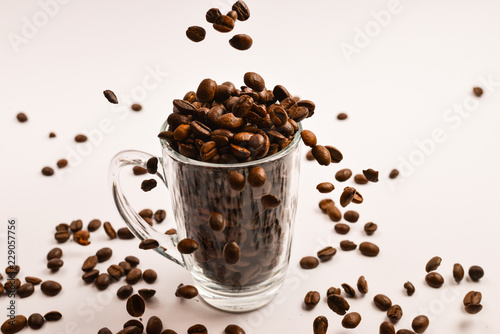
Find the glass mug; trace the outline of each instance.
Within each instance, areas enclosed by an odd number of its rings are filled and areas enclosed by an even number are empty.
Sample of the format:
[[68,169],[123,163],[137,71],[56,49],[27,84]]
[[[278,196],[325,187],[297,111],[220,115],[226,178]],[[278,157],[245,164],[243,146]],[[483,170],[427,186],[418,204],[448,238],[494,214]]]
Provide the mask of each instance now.
[[[146,167],[146,162],[152,155],[138,151],[122,151],[113,158],[110,165],[110,174],[113,196],[119,212],[134,235],[140,239],[156,239],[160,246],[154,250],[162,255],[189,270],[201,297],[209,304],[219,309],[232,312],[244,312],[259,308],[271,301],[283,284],[289,262],[292,234],[297,206],[300,165],[300,127],[294,138],[286,148],[270,156],[254,161],[232,164],[207,163],[188,158],[175,151],[165,140],[160,139],[162,151],[157,175],[169,189],[177,233],[169,235],[156,231],[131,207],[121,189],[120,172],[125,166],[137,166]],[[229,187],[227,176],[232,171],[237,171],[247,177],[251,168],[257,166],[264,168],[267,178],[263,187],[252,187],[247,181],[244,190],[236,191]],[[241,253],[239,262],[235,264],[224,263],[223,246],[232,241],[237,242]],[[200,247],[190,255],[179,254],[176,245],[184,238],[194,239]],[[211,230],[208,219],[212,212],[222,213],[226,221],[226,228],[219,232]],[[276,196],[281,202],[277,208],[265,209],[261,202],[261,197],[268,194]],[[168,123],[164,122],[161,131],[166,130]]]

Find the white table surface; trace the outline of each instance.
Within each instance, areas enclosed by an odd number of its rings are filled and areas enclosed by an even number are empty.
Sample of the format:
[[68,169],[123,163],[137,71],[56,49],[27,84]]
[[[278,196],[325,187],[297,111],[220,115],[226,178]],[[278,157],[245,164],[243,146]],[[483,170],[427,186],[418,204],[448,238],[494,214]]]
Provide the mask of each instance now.
[[[1,228],[0,268],[7,265],[7,218],[18,217],[17,239],[21,278],[30,275],[61,281],[64,290],[55,298],[44,297],[38,288],[32,297],[17,301],[18,314],[56,310],[63,312],[63,321],[44,325],[43,333],[95,333],[104,325],[116,332],[129,317],[124,304],[113,295],[120,284],[113,284],[104,294],[82,283],[80,267],[83,259],[105,245],[114,248],[115,254],[100,270],[132,253],[140,257],[142,269],[155,268],[159,275],[156,300],[148,307],[144,319],[157,314],[167,327],[183,333],[194,323],[204,323],[211,333],[221,333],[228,323],[238,323],[249,333],[312,333],[312,320],[320,314],[329,317],[331,333],[376,333],[385,316],[371,304],[375,293],[385,293],[402,306],[405,313],[397,328],[409,328],[413,315],[426,313],[432,321],[427,333],[498,333],[499,232],[500,214],[498,209],[500,117],[500,38],[499,3],[491,0],[465,1],[441,0],[359,1],[248,1],[252,16],[247,22],[237,22],[234,33],[249,33],[255,41],[251,50],[241,53],[227,45],[231,34],[218,34],[203,20],[206,10],[217,5],[225,13],[233,1],[112,0],[98,1],[61,0],[48,17],[41,4],[55,1],[5,1],[0,2],[0,38]],[[302,159],[301,188],[289,276],[277,300],[259,311],[237,315],[219,312],[199,300],[182,301],[173,296],[177,284],[191,282],[188,272],[155,254],[138,250],[136,241],[108,241],[102,229],[94,234],[87,248],[71,243],[63,244],[65,266],[55,275],[45,268],[45,254],[56,245],[53,236],[55,224],[81,218],[85,223],[94,218],[111,221],[117,227],[125,226],[114,206],[109,187],[107,169],[112,155],[124,149],[139,149],[159,155],[160,150],[156,135],[161,124],[171,110],[171,101],[194,89],[207,76],[220,82],[230,80],[240,85],[245,71],[256,71],[264,77],[269,88],[282,83],[294,94],[317,102],[316,115],[302,123],[317,134],[320,143],[337,146],[345,155],[341,164],[324,167]],[[358,187],[366,202],[356,207],[361,217],[346,237],[333,233],[333,223],[316,208],[319,200],[329,196],[337,200],[344,185],[335,182],[337,189],[326,197],[315,190],[316,183],[334,180],[334,173],[341,168],[351,168],[355,173],[370,167],[380,171],[381,182]],[[362,313],[363,320],[355,331],[341,328],[341,318],[328,309],[324,298],[327,287],[354,284],[361,274],[369,281],[370,294],[350,301],[352,310]],[[327,245],[337,246],[343,238],[355,241],[372,240],[382,248],[378,258],[365,258],[357,252],[339,252],[332,261],[310,271],[300,270],[298,261]],[[79,148],[72,138],[78,133],[94,133],[95,139],[80,158],[73,156],[70,167],[47,179],[39,170]],[[137,208],[168,208],[165,188],[142,194],[138,178],[128,178],[126,187]],[[487,275],[478,283],[465,280],[457,286],[450,275],[454,263],[483,266]],[[439,270],[447,281],[439,291],[424,284],[425,262],[437,254],[444,259]],[[484,310],[475,316],[463,312],[462,298],[470,290],[482,291]],[[191,43],[185,36],[186,27],[199,24],[207,28],[207,38],[200,44]],[[302,309],[303,298],[310,289],[320,291],[323,299],[313,311]],[[103,89],[113,89],[123,103],[114,108],[102,96]],[[371,13],[389,8],[394,10],[382,28]],[[370,238],[361,231],[367,221],[377,222],[379,230]],[[409,279],[418,289],[413,297],[406,296],[401,285]],[[130,112],[127,105],[137,100],[145,107],[140,113]],[[474,85],[482,86],[486,92],[479,100],[470,93]],[[387,180],[390,169],[399,167],[403,174],[396,180]],[[21,125],[15,118],[18,111],[25,111],[30,121]],[[349,114],[348,121],[338,121],[335,115],[342,110]],[[341,50],[349,44],[354,53],[347,58]],[[170,215],[161,230],[175,225]],[[364,38],[358,32],[368,28],[372,37]],[[107,133],[98,132],[103,121],[109,125]],[[6,296],[0,298],[4,313],[8,303]],[[152,71],[159,72],[156,80],[148,79]],[[47,138],[50,131],[58,133],[55,139]],[[28,29],[35,19],[39,27]]]

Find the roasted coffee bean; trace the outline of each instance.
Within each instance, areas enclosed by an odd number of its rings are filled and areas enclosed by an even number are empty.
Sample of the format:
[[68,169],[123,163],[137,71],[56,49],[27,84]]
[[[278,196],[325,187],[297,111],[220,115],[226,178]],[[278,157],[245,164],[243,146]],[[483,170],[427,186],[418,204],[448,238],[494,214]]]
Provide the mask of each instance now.
[[334,185],[332,183],[328,182],[323,182],[319,184],[318,184],[316,188],[320,193],[329,193],[335,189]]
[[28,118],[26,114],[22,112],[21,112],[16,115],[17,120],[21,123],[23,123],[29,120],[28,119]]
[[87,230],[90,232],[94,232],[98,229],[99,229],[101,225],[101,221],[98,219],[94,219],[90,221],[87,227]]
[[16,277],[13,281],[12,278],[9,278],[5,284],[4,290],[8,293],[6,294],[15,293],[17,289],[21,286],[21,281],[17,278]]
[[480,304],[478,305],[469,305],[465,307],[465,311],[470,314],[476,314],[480,312],[482,310],[483,306]]
[[205,29],[199,26],[190,26],[186,31],[186,35],[191,41],[196,42],[200,42],[204,40],[206,35],[206,33]]
[[323,262],[325,262],[331,260],[336,253],[337,251],[334,247],[328,246],[317,252],[317,257]]
[[358,290],[360,293],[364,294],[368,293],[368,285],[366,280],[364,276],[360,276],[357,282],[357,286]]
[[361,321],[361,317],[359,313],[355,312],[352,312],[345,315],[342,321],[342,326],[345,328],[352,329],[357,327]]
[[[271,119],[271,120],[276,127],[280,127],[286,124],[289,120],[288,115],[284,109],[280,106],[276,105],[271,105],[276,107],[272,108],[270,106],[268,111]],[[314,136],[314,139],[316,138],[312,132],[307,130],[303,130],[301,133],[302,138],[305,144],[308,139],[311,139],[311,135]],[[307,145],[312,147],[317,144],[317,140],[314,140],[314,145],[310,145],[306,144]]]
[[265,170],[261,167],[258,166],[256,167],[251,168],[248,177],[248,183],[253,187],[257,187],[255,188],[262,187],[265,183],[267,179],[267,178]]
[[252,151],[257,151],[261,149],[264,145],[265,144],[265,140],[263,136],[259,134],[255,134],[249,139],[248,144],[248,148]]
[[159,210],[157,210],[154,215],[154,218],[157,223],[161,223],[165,220],[166,216],[166,211],[161,209]]
[[25,298],[31,296],[34,292],[34,288],[33,284],[29,283],[24,283],[26,284],[22,284],[17,290],[17,293],[20,298]]
[[316,268],[319,264],[319,260],[315,257],[309,256],[305,256],[307,257],[303,257],[300,261],[300,265],[302,269],[312,269]]
[[427,316],[423,315],[416,316],[413,320],[411,325],[415,333],[419,334],[425,332],[429,325],[429,319]]
[[326,317],[322,316],[317,316],[319,317],[316,317],[313,323],[313,333],[316,334],[325,334],[327,333],[328,325],[328,321]]
[[345,207],[352,202],[356,193],[356,189],[351,187],[345,187],[343,191],[340,198],[340,203],[342,207]]
[[330,199],[324,199],[320,201],[318,205],[321,210],[325,213],[327,212],[327,208],[331,205],[334,205],[334,201]]
[[482,294],[479,292],[475,291],[471,291],[467,293],[463,300],[464,307],[465,306],[472,305],[476,305],[480,304],[482,299]]
[[325,147],[320,145],[317,145],[312,148],[312,153],[314,157],[319,164],[324,166],[328,166],[331,162],[331,158],[330,153]]
[[238,191],[242,191],[245,187],[246,183],[246,179],[245,178],[242,174],[235,171],[231,171],[228,175],[228,181],[229,185],[233,190]]
[[76,135],[74,139],[76,141],[74,142],[81,143],[86,142],[88,140],[87,136],[82,134],[77,134],[79,135]]
[[85,246],[89,245],[91,243],[88,239],[90,238],[90,234],[88,231],[84,230],[80,230],[76,232],[75,232],[73,236],[73,240],[79,244]]
[[248,7],[244,1],[240,0],[236,2],[235,2],[232,7],[232,10],[237,12],[237,16],[239,21],[246,21],[250,16],[250,11]]
[[[213,101],[217,88],[217,83],[214,81],[210,79],[204,79],[200,84],[197,89],[196,96],[197,100],[203,103],[208,103]],[[230,21],[234,23],[233,21],[229,19]]]
[[134,234],[126,227],[124,227],[119,229],[118,228],[117,235],[119,239],[121,239],[126,240],[135,238]]
[[134,326],[129,326],[117,332],[117,334],[142,334],[143,332],[143,328],[141,328]]
[[76,232],[80,231],[83,227],[83,224],[81,220],[74,220],[76,221],[72,221],[70,225],[69,224],[70,229],[72,232]]
[[436,257],[431,258],[426,265],[425,269],[427,273],[434,271],[439,267],[442,261],[442,259],[438,256],[434,256]]
[[412,283],[408,281],[409,282],[404,283],[404,285],[403,285],[406,290],[408,296],[412,296],[415,292],[415,288],[413,284]]
[[392,306],[392,302],[390,298],[385,295],[381,294],[377,294],[374,298],[374,303],[376,307],[382,311],[388,311],[391,306]]
[[153,216],[153,211],[150,209],[145,209],[141,210],[138,214],[143,218],[152,218]]
[[213,25],[214,29],[220,32],[225,33],[232,31],[234,27],[235,23],[229,16],[225,15],[221,15],[216,18],[216,19]]
[[58,271],[64,264],[64,262],[59,258],[55,258],[50,260],[49,260],[47,264],[47,268],[54,272]]
[[390,179],[394,179],[399,175],[399,171],[396,169],[394,169],[390,171],[389,177]]
[[131,319],[129,320],[123,324],[123,327],[124,329],[128,327],[133,326],[138,328],[142,331],[140,333],[142,334],[143,329],[144,331],[144,326],[141,322],[141,321],[135,319]]
[[108,248],[109,247],[104,247],[97,251],[96,254],[99,263],[100,262],[104,262],[110,259],[113,253],[112,249]]
[[206,17],[207,22],[212,23],[212,24],[216,22],[214,21],[221,15],[222,15],[219,9],[217,8],[212,8],[208,10],[205,17]]
[[57,161],[56,165],[61,169],[61,168],[65,168],[68,164],[68,160],[64,159],[61,159]]
[[46,258],[49,260],[56,258],[61,258],[63,256],[63,252],[61,248],[56,247],[49,251]]
[[144,168],[139,166],[134,166],[133,169],[133,174],[137,176],[146,174],[147,172],[148,171]]
[[241,253],[240,249],[237,243],[233,241],[231,241],[226,244],[223,249],[223,255],[225,263],[231,265],[237,264],[240,261]]
[[39,329],[43,326],[45,321],[42,315],[38,313],[34,313],[29,316],[27,323],[30,328],[35,330]]
[[227,326],[224,331],[224,334],[246,334],[244,330],[240,326],[233,324],[231,324]]
[[387,321],[386,321],[382,323],[381,324],[379,330],[379,334],[396,334],[396,332],[394,326],[391,322]]
[[340,182],[344,182],[349,179],[352,175],[352,171],[349,169],[340,169],[335,175],[335,179]]
[[98,262],[98,257],[95,255],[91,255],[93,256],[89,256],[84,262],[82,266],[82,271],[86,271],[85,272],[92,270],[96,266]]
[[125,275],[124,270],[121,266],[117,265],[111,265],[107,270],[108,273],[113,279],[118,280],[123,276]]
[[47,167],[42,168],[42,171],[41,171],[44,176],[51,176],[55,173],[54,172],[53,168],[47,166]]
[[142,110],[142,105],[137,103],[135,103],[131,105],[131,109],[136,112],[138,112]]
[[334,294],[339,295],[341,295],[341,291],[340,288],[330,287],[327,291],[327,297]]
[[54,236],[57,242],[59,243],[63,243],[68,241],[71,236],[70,231],[69,233],[69,229],[68,231],[60,231],[56,232]]
[[358,184],[362,185],[368,183],[368,181],[364,175],[362,174],[356,174],[354,177],[354,181],[357,185]]
[[142,271],[138,268],[134,268],[130,270],[126,277],[126,282],[131,285],[138,283],[142,276]]
[[156,157],[151,157],[153,158],[149,158],[146,164],[147,169],[148,173],[152,174],[156,174],[158,167],[158,158]]
[[265,88],[265,82],[263,78],[258,74],[254,72],[246,72],[244,76],[244,84],[255,91],[260,92],[264,90]]
[[82,280],[86,283],[89,284],[94,282],[95,280],[99,275],[99,270],[95,270],[95,269],[84,273],[82,276]]
[[400,329],[395,333],[398,334],[414,334],[416,333],[411,330],[405,329]]
[[326,145],[325,147],[329,153],[331,158],[331,162],[334,163],[338,163],[342,161],[343,160],[343,156],[341,152],[336,148],[332,146]]
[[476,97],[480,97],[482,96],[484,92],[482,88],[480,87],[474,87],[473,90],[473,92]]
[[350,230],[350,227],[348,225],[341,223],[337,223],[334,228],[337,233],[343,235],[347,234]]
[[139,248],[145,250],[154,249],[159,247],[159,244],[157,240],[151,239],[145,239],[141,241],[139,245]]
[[145,282],[149,284],[150,284],[154,283],[157,279],[157,274],[154,270],[150,269],[148,269],[144,271],[142,277]]
[[125,258],[125,262],[126,260],[132,267],[136,267],[140,262],[140,261],[137,257],[133,256],[128,256]]
[[304,303],[306,308],[308,309],[312,309],[313,308],[318,304],[320,300],[320,296],[319,292],[315,291],[309,291],[306,295],[304,299]]
[[372,243],[368,242],[362,242],[359,247],[361,254],[370,257],[374,257],[378,255],[379,253],[379,247],[376,245]]
[[144,314],[145,308],[145,304],[144,299],[140,296],[141,295],[135,294],[128,298],[126,306],[127,311],[131,316],[136,317],[140,317]]
[[348,240],[344,240],[340,242],[340,248],[345,251],[349,251],[353,250],[357,248],[357,244],[356,244],[353,242]]
[[141,297],[146,300],[150,299],[156,294],[156,290],[152,289],[141,289],[137,291]]
[[464,277],[464,269],[462,265],[458,263],[455,263],[453,267],[453,276],[455,280],[457,283],[461,282]]
[[342,215],[339,209],[333,203],[326,208],[326,212],[330,219],[331,220],[335,222],[341,221]]
[[209,220],[209,224],[211,229],[215,231],[219,232],[224,230],[226,226],[226,221],[222,213],[216,212],[214,212],[210,215]]
[[363,198],[359,192],[357,191],[355,191],[352,201],[353,203],[358,204],[364,203],[363,202]]
[[156,316],[153,316],[149,318],[149,319],[146,326],[146,333],[149,334],[160,334],[163,328],[163,324],[161,320],[161,319]]
[[62,314],[60,312],[56,311],[52,311],[50,312],[49,312],[44,315],[44,319],[47,321],[57,321],[61,319],[62,318]]
[[166,330],[165,330],[160,334],[176,334],[178,333],[172,330],[168,329]]
[[178,126],[173,133],[173,138],[178,141],[182,141],[185,140],[190,137],[192,133],[191,130],[191,126],[188,124],[182,124]]
[[1,332],[4,334],[14,334],[20,331],[26,327],[27,325],[27,320],[25,316],[21,315],[15,315],[13,319],[11,318],[7,319],[2,325],[1,328]]
[[117,235],[116,236],[116,232],[112,225],[108,222],[104,222],[103,226],[105,231],[105,232],[110,239],[115,239]]
[[54,281],[50,280],[48,280],[41,283],[41,290],[45,295],[50,296],[55,296],[62,290],[62,286],[58,283]]
[[276,85],[273,90],[273,94],[274,96],[278,101],[282,101],[289,97],[291,97],[291,95],[285,87],[281,85]]
[[208,330],[207,329],[204,325],[200,324],[197,324],[190,327],[187,332],[189,334],[208,334]]
[[379,173],[379,172],[374,170],[370,168],[371,169],[363,170],[364,177],[365,176],[368,181],[373,182],[375,183],[379,181],[378,177]]
[[197,296],[198,296],[198,291],[196,287],[190,285],[186,285],[180,284],[177,288],[175,294],[176,297],[180,297],[186,299],[191,299]]
[[279,207],[281,203],[281,200],[275,196],[273,195],[266,195],[261,198],[261,202],[265,209],[271,209]]
[[344,120],[348,118],[348,115],[346,113],[342,112],[338,114],[337,117],[338,120]]
[[59,232],[65,232],[69,231],[69,225],[65,223],[61,223],[56,226],[56,231]]
[[230,153],[236,157],[240,159],[245,159],[251,156],[251,152],[244,148],[243,147],[232,144],[230,144]]
[[354,289],[349,285],[345,283],[344,283],[341,285],[345,292],[349,297],[355,297],[356,293]]
[[476,282],[480,280],[484,275],[484,271],[480,266],[474,265],[469,268],[468,274],[472,281]]
[[98,331],[98,334],[114,334],[106,327],[102,328]]
[[28,277],[25,277],[26,282],[29,283],[33,284],[34,285],[38,285],[43,281],[40,278],[31,276],[26,276]]
[[339,295],[335,294],[332,294],[327,297],[327,302],[330,309],[339,315],[345,315],[346,313],[350,308],[350,306],[346,299]]
[[98,290],[103,290],[107,289],[111,282],[111,276],[105,273],[102,273],[96,278],[94,283]]
[[103,93],[105,97],[108,101],[109,102],[113,104],[118,104],[118,100],[114,92],[110,90],[104,90]]
[[444,279],[439,273],[435,272],[430,272],[432,273],[427,274],[425,278],[426,281],[428,285],[434,288],[440,288],[444,283]]
[[376,224],[372,222],[369,222],[364,225],[364,231],[365,231],[367,235],[373,235],[377,229],[378,228],[377,224]]
[[387,313],[387,317],[392,321],[395,322],[399,321],[402,317],[403,313],[402,309],[399,305],[395,304],[397,305],[393,305],[388,309]]
[[355,211],[351,210],[344,212],[344,219],[349,222],[354,223],[358,221],[359,217],[359,213]]
[[129,273],[132,268],[132,267],[129,263],[125,261],[121,261],[119,264],[123,269],[126,276]]
[[177,246],[178,251],[182,254],[191,254],[196,251],[199,247],[199,245],[195,240],[187,238],[180,240]]

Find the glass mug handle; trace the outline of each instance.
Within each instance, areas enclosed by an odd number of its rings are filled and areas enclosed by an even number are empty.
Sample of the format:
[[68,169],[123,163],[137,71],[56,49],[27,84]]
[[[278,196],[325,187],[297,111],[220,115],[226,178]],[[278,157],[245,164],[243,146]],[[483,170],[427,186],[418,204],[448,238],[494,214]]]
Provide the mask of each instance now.
[[[132,208],[122,190],[120,175],[124,167],[129,166],[139,166],[145,168],[148,159],[155,157],[145,152],[134,150],[128,150],[120,152],[114,156],[110,164],[109,171],[109,177],[111,184],[113,197],[118,210],[127,225],[135,236],[141,240],[148,239],[152,239],[157,240],[160,246],[154,249],[155,251],[183,267],[186,268],[186,262],[183,257],[178,251],[176,246],[178,242],[178,238],[177,234],[168,235],[158,232],[153,228]],[[163,169],[161,161],[163,160],[159,157],[159,167],[156,175],[161,179],[168,188],[165,177],[161,172]]]

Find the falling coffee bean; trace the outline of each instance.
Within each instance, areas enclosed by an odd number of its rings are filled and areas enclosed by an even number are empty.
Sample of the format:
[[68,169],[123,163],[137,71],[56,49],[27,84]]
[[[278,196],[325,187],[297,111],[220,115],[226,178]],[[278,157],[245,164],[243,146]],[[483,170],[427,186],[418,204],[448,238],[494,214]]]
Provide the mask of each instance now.
[[105,97],[108,101],[109,102],[113,104],[118,104],[118,100],[114,92],[110,90],[104,90],[103,93]]
[[94,219],[90,221],[87,227],[87,230],[90,232],[94,232],[99,229],[101,225],[101,221],[98,219]]
[[331,161],[333,163],[338,163],[342,161],[343,160],[343,156],[341,152],[336,148],[332,146],[326,145],[325,147],[328,151],[330,155]]
[[315,291],[309,291],[306,295],[304,299],[304,303],[307,309],[311,309],[315,307],[319,302],[320,300],[320,296],[319,292]]
[[344,212],[344,219],[349,222],[354,223],[358,221],[359,217],[359,213],[355,211],[351,210]]
[[375,183],[379,181],[378,177],[379,173],[379,172],[374,170],[370,168],[371,169],[363,170],[363,174],[366,178],[368,181],[373,182]]
[[392,321],[395,322],[399,321],[402,317],[403,313],[402,309],[399,305],[395,304],[397,305],[393,305],[388,309],[387,313],[387,317]]
[[480,304],[482,299],[482,294],[479,292],[475,291],[471,291],[466,294],[466,295],[463,300],[463,304],[464,304],[466,312],[470,314],[475,314],[481,311],[482,309],[482,305]]
[[141,241],[139,245],[139,248],[145,250],[154,249],[159,247],[159,244],[157,240],[151,239],[145,239]]
[[112,249],[108,248],[109,247],[104,247],[97,251],[96,254],[99,263],[104,262],[110,259],[113,253]]
[[186,299],[191,299],[197,296],[198,296],[198,291],[196,287],[190,285],[186,285],[180,284],[177,288],[175,294],[176,297],[180,297]]
[[271,209],[279,207],[282,201],[275,196],[273,195],[266,195],[261,198],[261,202],[265,209]]
[[190,26],[186,31],[186,35],[191,41],[196,42],[200,42],[204,40],[206,35],[206,33],[205,29],[199,26]]
[[147,169],[148,173],[152,174],[156,174],[156,173],[158,169],[158,158],[156,157],[151,157],[153,158],[149,158],[146,164]]
[[355,312],[352,312],[345,315],[342,321],[342,326],[345,328],[352,329],[357,327],[361,321],[361,317],[359,313]]
[[482,88],[480,87],[474,87],[473,90],[473,92],[476,97],[480,97],[482,96],[484,92]]
[[324,182],[319,184],[318,184],[316,188],[320,193],[329,193],[335,189],[334,185],[332,183],[328,182]]
[[308,130],[303,130],[301,133],[301,138],[305,145],[313,148],[314,147],[317,145],[317,140],[316,136],[312,131]]
[[105,231],[105,232],[110,239],[115,239],[117,237],[116,232],[112,225],[108,222],[104,222],[103,226]]
[[48,281],[44,281],[41,285],[41,290],[45,295],[50,296],[56,296],[62,290],[62,286],[58,283],[54,281],[50,280],[46,280]]
[[22,112],[21,112],[16,115],[17,120],[21,123],[23,123],[29,120],[28,119],[28,118],[26,114]]
[[302,269],[312,269],[316,268],[319,264],[319,260],[317,258],[310,256],[305,256],[307,257],[303,257],[300,261],[300,265]]
[[348,115],[346,113],[342,112],[338,114],[337,117],[338,120],[344,120],[348,118]]
[[335,175],[335,179],[340,182],[344,182],[348,180],[352,175],[352,171],[349,169],[340,169]]
[[323,262],[325,262],[331,260],[336,253],[337,251],[334,247],[328,246],[317,252],[317,257]]
[[327,208],[331,205],[334,205],[334,201],[330,199],[324,199],[320,201],[318,205],[321,210],[325,213],[327,212]]
[[258,74],[254,72],[248,72],[244,74],[244,84],[255,91],[260,92],[264,90],[265,88],[265,82],[263,78]]
[[126,282],[131,285],[133,285],[137,283],[142,277],[142,271],[138,268],[132,268],[126,276]]
[[367,235],[373,235],[377,229],[378,228],[377,224],[376,224],[372,222],[369,222],[364,225],[364,230]]
[[140,295],[136,294],[128,298],[126,305],[127,312],[132,316],[135,317],[140,317],[144,314],[145,308],[145,304],[144,300]]
[[356,295],[356,293],[354,289],[349,285],[345,283],[341,284],[341,285],[344,290],[344,291],[349,297],[353,297],[353,299]]
[[131,109],[136,112],[137,112],[141,111],[143,107],[142,106],[141,104],[135,103],[131,105]]
[[240,259],[241,255],[241,252],[239,247],[236,242],[232,241],[226,244],[223,249],[223,255],[225,263],[228,264],[233,265],[238,263]]
[[133,233],[126,227],[122,227],[124,228],[120,228],[117,232],[117,235],[119,239],[125,240],[134,239],[135,237]]
[[87,136],[82,134],[77,134],[79,135],[76,135],[74,139],[76,141],[74,142],[81,143],[86,142],[88,140]]
[[247,21],[250,16],[250,11],[248,7],[244,1],[240,0],[239,0],[232,5],[232,10],[237,12],[237,16],[239,21]]
[[480,266],[474,265],[469,268],[468,274],[472,281],[476,282],[480,280],[484,275],[484,271]]
[[339,295],[341,295],[341,291],[340,288],[330,287],[327,291],[327,297],[334,294]]
[[326,317],[322,316],[317,316],[319,317],[316,317],[313,323],[313,333],[316,334],[325,334],[327,333],[328,325],[328,321]]
[[141,289],[137,291],[141,297],[146,300],[150,299],[156,294],[156,290],[152,289]]
[[117,290],[117,297],[120,299],[126,299],[132,295],[133,291],[133,287],[130,285],[124,285]]
[[256,188],[261,187],[266,183],[267,178],[265,170],[261,167],[253,167],[250,171],[248,177],[248,182],[251,186]]
[[154,270],[150,269],[148,269],[144,271],[142,277],[145,282],[149,284],[150,284],[154,283],[157,279],[157,274]]
[[56,164],[58,168],[65,168],[68,164],[68,160],[64,159],[59,159],[61,160],[58,160]]
[[48,167],[43,167],[41,173],[42,171],[42,175],[47,176],[51,176],[55,173],[54,172],[53,168],[46,166]]
[[83,229],[83,224],[81,220],[75,220],[74,222],[73,220],[69,226],[70,230],[75,233]]
[[235,171],[231,171],[228,175],[228,181],[230,188],[236,191],[241,191],[245,188],[246,182],[245,178],[242,174]]
[[351,251],[356,249],[358,245],[353,242],[348,240],[344,240],[340,242],[340,248],[345,251]]
[[182,254],[191,254],[196,251],[199,247],[199,245],[195,240],[187,238],[180,240],[177,246],[178,251]]
[[439,273],[435,272],[430,272],[432,273],[427,274],[425,278],[425,280],[429,286],[433,287],[434,288],[440,288],[444,283],[444,279]]
[[438,256],[436,256],[432,258],[427,262],[425,269],[427,273],[434,271],[439,267],[442,261],[442,259]]
[[147,169],[144,168],[140,166],[134,166],[133,169],[133,174],[137,176],[146,174],[147,173]]
[[369,293],[368,292],[368,284],[364,276],[360,276],[357,282],[357,287],[359,292],[363,294]]
[[216,18],[216,19],[213,25],[214,29],[220,32],[225,33],[232,31],[235,25],[235,23],[229,16],[225,15],[221,15]]
[[368,242],[362,242],[359,247],[359,249],[362,255],[369,257],[374,257],[378,255],[379,253],[379,247],[376,245],[372,243]]
[[399,176],[399,171],[396,169],[392,169],[389,175],[390,180],[391,179],[393,179],[397,178],[398,174]]
[[[224,331],[224,334],[246,334],[244,330],[240,326],[233,324],[231,324],[227,326]],[[163,334],[167,334],[169,333],[165,333]]]
[[406,290],[408,296],[412,296],[415,292],[415,288],[413,284],[412,283],[408,281],[409,282],[404,283],[404,287]]
[[362,184],[367,184],[368,182],[367,178],[362,174],[356,174],[354,177],[354,182],[357,184],[364,185]]
[[464,277],[465,274],[464,269],[462,265],[458,263],[455,263],[453,267],[453,276],[455,280],[457,283],[461,282]]
[[352,202],[356,193],[356,189],[351,187],[345,187],[343,191],[340,198],[340,203],[342,207],[345,207]]
[[141,330],[140,334],[142,334],[143,329],[144,331],[144,326],[141,321],[135,319],[131,319],[129,320],[123,324],[123,328],[125,329],[125,328],[133,326],[136,327]]
[[392,302],[390,298],[385,295],[381,294],[378,294],[373,298],[375,306],[381,310],[382,311],[388,311],[391,306],[392,306]]
[[105,290],[109,286],[111,282],[111,276],[105,273],[101,273],[95,280],[94,283],[98,290]]
[[50,312],[49,312],[44,315],[44,319],[47,321],[57,321],[61,319],[62,318],[62,314],[60,312],[56,311],[52,311]]
[[341,223],[337,223],[334,228],[337,233],[343,235],[347,234],[350,230],[350,227],[348,225]]
[[161,210],[157,210],[154,215],[154,218],[157,223],[161,223],[165,220],[166,216],[166,212],[167,211],[159,209]]
[[423,315],[416,316],[413,320],[411,325],[415,333],[419,334],[424,333],[427,329],[429,325],[429,319],[427,316]]
[[141,188],[144,192],[148,192],[155,188],[157,185],[157,181],[153,179],[149,179],[147,180],[143,180],[141,184]]
[[329,217],[333,222],[337,222],[341,220],[342,216],[342,215],[339,209],[333,204],[331,205],[330,205],[326,208],[326,212]]
[[330,153],[325,147],[320,145],[317,145],[312,148],[312,154],[318,163],[323,166],[328,166],[331,162],[331,158]]
[[213,24],[217,18],[218,16],[222,15],[219,9],[217,8],[212,8],[208,10],[205,17],[206,17],[207,22],[211,23]]
[[335,294],[332,294],[327,297],[327,303],[329,307],[331,310],[339,315],[345,315],[350,308],[350,306],[346,299],[339,295]]
[[44,324],[45,322],[45,320],[41,314],[37,313],[34,313],[29,316],[27,323],[30,328],[34,330],[40,329]]
[[63,252],[61,248],[56,247],[49,251],[49,252],[46,257],[48,261],[49,260],[56,258],[61,258],[63,256]]
[[314,156],[312,154],[312,150],[309,150],[306,154],[306,158],[308,161],[312,161],[315,160]]

